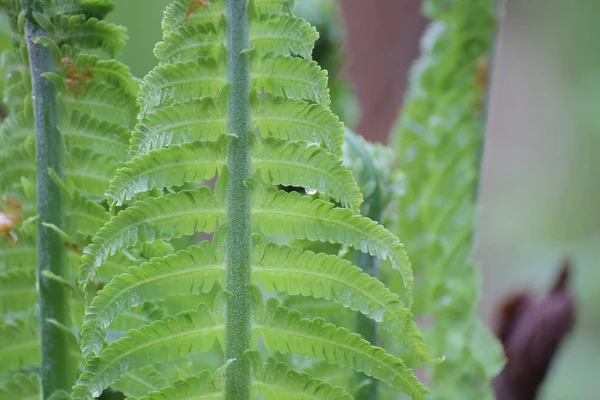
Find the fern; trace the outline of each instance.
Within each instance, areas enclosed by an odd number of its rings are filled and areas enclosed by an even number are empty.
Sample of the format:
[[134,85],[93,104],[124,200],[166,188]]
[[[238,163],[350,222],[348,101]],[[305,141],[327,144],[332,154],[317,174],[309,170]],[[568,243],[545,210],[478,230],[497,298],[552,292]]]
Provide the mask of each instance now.
[[[13,28],[14,48],[2,53],[1,64],[7,86],[3,97],[9,114],[0,127],[0,212],[4,212],[5,202],[12,198],[21,206],[22,216],[11,228],[17,239],[13,247],[5,237],[0,237],[0,320],[7,321],[0,328],[3,366],[0,376],[2,382],[8,382],[0,393],[16,398],[62,396],[72,385],[74,376],[69,376],[69,368],[74,369],[82,356],[71,330],[76,331],[81,319],[75,310],[83,310],[83,298],[77,290],[74,278],[80,251],[88,242],[91,235],[108,220],[109,215],[103,203],[110,178],[123,163],[127,154],[129,133],[133,128],[138,110],[136,103],[138,88],[126,66],[114,60],[87,53],[102,51],[109,57],[117,57],[122,50],[126,40],[125,29],[101,20],[113,7],[112,0],[63,0],[44,3],[43,9],[34,2],[27,1],[21,10],[21,1],[8,1],[5,6]],[[40,115],[47,117],[47,123],[53,130],[52,103],[56,105],[57,139],[50,141],[57,154],[67,150],[54,161],[65,170],[36,171],[36,138],[34,127]],[[59,204],[64,211],[63,216],[56,215],[57,222],[40,226],[45,238],[53,237],[52,241],[37,240],[43,246],[39,252],[36,243],[38,221],[48,222],[44,216],[38,215],[36,186],[43,187],[40,202]],[[32,81],[51,89],[46,97],[37,93],[38,102],[32,103]],[[15,375],[15,371],[28,371],[29,376]],[[39,255],[41,272],[35,274]],[[38,26],[33,34],[44,37],[32,37],[32,26]],[[38,304],[38,291],[42,296],[43,304]],[[36,60],[30,65],[30,54]],[[40,185],[39,176],[46,182]]]
[[[140,112],[130,142],[130,160],[117,170],[106,192],[112,215],[84,250],[78,282],[88,292],[116,259],[128,259],[129,270],[116,276],[88,302],[81,332],[81,346],[86,362],[72,394],[74,399],[91,399],[113,384],[123,388],[124,393],[140,397],[123,384],[133,374],[154,388],[155,365],[182,365],[169,386],[149,392],[144,399],[201,397],[246,399],[259,393],[265,398],[350,398],[350,394],[319,381],[309,375],[293,373],[274,361],[261,362],[258,354],[282,356],[285,352],[365,373],[416,399],[427,399],[427,392],[404,361],[343,328],[326,323],[324,319],[303,319],[298,312],[279,306],[275,298],[264,302],[262,298],[288,294],[324,299],[363,314],[394,335],[408,360],[431,361],[412,317],[412,271],[401,241],[378,223],[358,214],[363,198],[350,170],[342,162],[343,126],[331,112],[326,73],[309,56],[318,34],[307,22],[293,14],[290,0],[217,0],[191,8],[189,0],[175,0],[167,8],[162,22],[163,38],[153,51],[160,63],[143,78],[138,97]],[[399,295],[392,292],[379,279],[369,276],[340,256],[305,250],[293,244],[305,241],[348,246],[390,263],[389,273],[403,281]],[[129,331],[126,336],[116,340],[109,335],[122,313],[145,304],[157,304],[171,315]],[[148,260],[130,254],[157,241],[187,241],[198,232],[215,233],[211,241]],[[216,373],[205,369],[194,353],[216,360]],[[302,188],[313,196],[280,190],[280,185]],[[214,189],[207,185],[216,176]]]
[[461,399],[489,399],[493,397],[489,382],[501,367],[501,348],[477,317],[477,310],[479,277],[471,259],[479,153],[481,147],[483,127],[478,117],[482,110],[484,94],[484,82],[477,82],[480,62],[487,56],[492,38],[494,18],[492,1],[458,0],[444,7],[431,0],[425,7],[433,21],[423,39],[421,59],[413,67],[411,89],[394,139],[400,155],[402,169],[406,174],[406,191],[400,199],[398,229],[413,250],[413,262],[420,267],[414,270],[419,282],[415,290],[416,315],[432,317],[433,323],[426,330],[426,341],[433,353],[445,355],[446,361],[429,369],[432,387],[437,399],[446,398],[448,392]]

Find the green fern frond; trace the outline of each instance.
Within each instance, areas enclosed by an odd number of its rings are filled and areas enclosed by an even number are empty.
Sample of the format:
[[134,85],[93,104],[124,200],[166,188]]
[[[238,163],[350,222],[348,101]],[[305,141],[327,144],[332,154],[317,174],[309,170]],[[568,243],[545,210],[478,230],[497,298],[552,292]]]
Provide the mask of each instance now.
[[[128,373],[122,378],[111,385],[112,388],[120,391],[129,396],[143,396],[147,393],[157,391],[169,385],[168,379],[159,372],[155,367],[150,365]],[[132,397],[128,397],[129,400]]]
[[156,258],[138,267],[131,268],[127,274],[115,276],[110,284],[105,286],[92,301],[86,311],[83,327],[81,333],[81,346],[83,354],[86,358],[93,354],[98,354],[102,347],[104,338],[104,331],[119,314],[128,308],[136,306],[142,302],[161,300],[171,296],[210,292],[218,278],[224,273],[224,263],[223,254],[214,250],[211,242],[204,242],[197,246],[192,247],[185,251],[181,251],[163,258]]
[[164,387],[162,390],[150,392],[145,396],[138,398],[130,397],[126,400],[186,400],[194,398],[205,400],[218,400],[223,399],[223,393],[222,388],[218,385],[210,371],[203,371],[200,375],[181,380],[175,381],[172,385]]
[[[362,200],[362,196],[349,170],[342,166],[340,160],[316,146],[309,146],[305,143],[280,141],[268,139],[261,143],[256,143],[256,152],[253,158],[253,169],[260,172],[263,179],[272,184],[292,185],[313,188],[332,197],[346,207],[351,207],[357,211]],[[209,142],[195,142],[171,147],[146,154],[129,162],[125,167],[120,169],[111,183],[106,195],[119,205],[125,200],[131,199],[134,195],[154,189],[180,186],[187,182],[201,182],[213,178],[218,170],[225,165],[226,160],[227,140],[221,140],[217,143]]]
[[330,105],[329,89],[327,87],[327,72],[321,69],[317,63],[303,58],[294,58],[282,56],[273,57],[253,58],[251,63],[252,89],[259,93],[264,91],[275,96],[307,101],[322,104],[326,106]]
[[225,31],[226,23],[223,17],[218,23],[208,23],[200,25],[193,25],[188,23],[163,36],[163,40],[155,45],[154,54],[157,59],[171,63],[191,60],[206,57],[216,58],[221,57],[226,53],[225,49],[226,35]]
[[[133,157],[174,144],[180,144],[199,140],[214,141],[226,133],[226,103],[215,101],[211,97],[168,105],[164,107],[154,109],[146,113],[136,126],[131,136],[129,154]],[[141,99],[148,90],[144,89],[141,93]],[[152,101],[147,98],[140,101],[144,102]],[[156,101],[162,103],[165,99],[159,99]],[[151,92],[148,96],[155,96]]]
[[84,251],[79,281],[80,285],[87,285],[91,279],[95,276],[97,268],[105,261],[108,256],[119,250],[129,248],[139,242],[151,242],[158,239],[169,239],[193,234],[197,232],[213,232],[217,225],[218,221],[222,220],[224,211],[221,205],[217,204],[212,192],[209,188],[203,187],[195,191],[184,191],[173,193],[161,198],[154,198],[137,202],[111,219],[97,234],[90,245]]
[[337,156],[341,156],[344,137],[343,125],[335,115],[325,106],[321,104],[311,104],[301,100],[296,100],[283,97],[276,97],[268,93],[263,96],[252,96],[251,99],[253,128],[257,129],[260,134],[266,137],[270,136],[293,141],[302,141],[312,144],[318,144]]
[[34,269],[37,265],[37,259],[36,248],[34,240],[29,240],[25,238],[20,238],[16,246],[10,246],[8,240],[0,240],[0,271],[8,271],[22,269]]
[[[171,104],[164,107],[147,112],[132,133],[130,155],[139,156],[150,151],[171,145],[201,140],[215,140],[226,133],[226,104],[223,100],[227,93],[226,89],[219,94],[216,100],[205,98],[173,104],[154,92],[155,88],[150,85],[141,92],[142,102],[160,104]],[[335,115],[327,108],[320,104],[310,104],[304,101],[282,98],[267,94],[263,96],[253,95],[251,99],[252,115],[252,128],[257,130],[262,136],[318,144],[336,155],[341,155],[344,135],[343,126]],[[192,97],[195,92],[187,94]],[[159,97],[155,100],[149,99]]]
[[381,282],[365,273],[359,268],[336,256],[304,250],[297,248],[282,247],[267,243],[263,250],[261,245],[255,245],[255,256],[253,272],[253,278],[261,283],[265,289],[296,295],[309,296],[317,299],[322,298],[334,301],[353,310],[358,311],[380,323],[381,328],[391,333],[401,344],[404,354],[410,354],[421,360],[432,360],[426,352],[423,338],[412,318],[412,314],[403,304],[397,295],[393,293]]
[[[165,11],[161,24],[162,30],[166,34],[179,28],[183,21],[190,3],[186,0],[177,0],[168,5]],[[201,8],[189,16],[187,23],[191,25],[199,25],[219,21],[226,13],[225,0],[213,0],[209,7]],[[252,0],[252,3],[258,15],[291,15],[294,7],[294,0]]]
[[104,197],[104,193],[109,184],[110,178],[115,173],[121,162],[116,160],[113,156],[108,156],[90,151],[77,148],[73,148],[70,153],[66,161],[66,183],[75,187],[83,194],[93,200],[98,201]]
[[11,381],[7,383],[4,387],[0,388],[0,400],[12,400],[16,399],[23,400],[39,400],[40,396],[40,380],[38,376],[33,374],[29,375],[18,373],[13,376]]
[[[260,49],[265,54],[292,56],[298,56],[306,58],[310,58],[314,44],[318,37],[316,30],[302,18],[287,16],[270,16],[263,18],[250,20],[250,47]],[[163,36],[163,40],[156,45],[154,52],[157,59],[172,63],[205,57],[213,57],[217,58],[225,52],[226,37],[225,33],[226,21],[222,17],[218,22],[195,24],[188,21],[186,25],[181,25]]]
[[127,37],[125,28],[98,19],[94,17],[88,18],[84,15],[61,15],[56,17],[52,22],[53,25],[49,31],[57,42],[75,47],[86,49],[94,49],[101,48],[110,58],[115,58],[120,55],[125,46]]
[[[430,359],[424,349],[423,339],[412,319],[410,311],[405,308],[399,298],[376,279],[362,273],[360,269],[333,255],[318,254],[300,249],[261,244],[259,240],[255,246],[252,264],[253,279],[261,283],[265,289],[332,300],[381,322],[382,328],[393,334],[404,347],[404,351],[424,360]],[[198,247],[194,246],[172,255],[154,259],[137,267],[131,268],[127,274],[115,276],[110,284],[104,287],[92,301],[86,312],[81,337],[82,350],[85,357],[99,353],[103,345],[104,331],[119,314],[143,301],[159,301],[168,297],[209,292],[224,273],[224,256],[220,251],[216,251],[211,242],[204,242]]]
[[333,203],[301,195],[296,192],[289,193],[272,188],[262,189],[255,185],[255,191],[252,214],[254,218],[253,223],[257,230],[266,235],[286,235],[298,239],[344,244],[384,260],[389,259],[393,268],[398,270],[401,274],[405,291],[405,295],[410,303],[412,296],[412,282],[413,278],[410,264],[400,240],[376,222],[365,217],[354,215],[351,210],[343,208],[336,208]]
[[[290,369],[284,363],[278,362],[270,358],[263,364],[259,364],[259,357],[255,357],[253,372],[253,380],[252,385],[255,391],[259,392],[264,400],[280,400],[285,396],[286,400],[352,400],[352,396],[340,387],[336,387],[317,379],[305,373],[299,373]],[[251,355],[256,353],[248,353]]]
[[122,92],[116,91],[114,87],[105,83],[92,81],[85,85],[82,91],[76,98],[73,94],[63,89],[59,97],[62,105],[69,109],[76,109],[97,119],[119,124],[127,127],[135,120],[138,110],[135,101],[135,97],[126,94]]
[[0,273],[0,315],[16,312],[21,312],[30,310],[37,300],[36,281],[36,273],[35,269],[31,269],[23,270],[15,269],[5,273]]
[[0,373],[4,373],[12,371],[24,370],[30,367],[38,366],[40,362],[40,356],[39,329],[37,319],[31,316],[23,320],[17,320],[13,323],[8,323],[0,324],[0,361]]
[[98,356],[88,361],[73,390],[73,400],[87,399],[91,400],[100,394],[104,389],[130,371],[148,364],[149,360],[166,361],[182,355],[209,349],[223,330],[223,325],[218,324],[213,320],[211,311],[205,306],[201,306],[198,311],[183,312],[174,316],[169,316],[138,329],[130,331],[127,336],[111,344]]
[[172,64],[168,64],[157,66],[146,75],[141,83],[139,100],[142,107],[142,113],[160,105],[166,105],[176,102],[186,101],[196,98],[213,97],[227,85],[225,63],[214,58],[201,58],[201,59]]
[[[281,399],[284,395],[286,400],[352,400],[351,396],[341,388],[332,386],[312,377],[305,373],[299,373],[289,369],[284,363],[278,362],[273,359],[269,359],[263,364],[259,356],[255,353],[247,353],[246,357],[251,358],[253,368],[252,379],[253,391],[264,400],[274,400]],[[150,393],[146,396],[139,398],[139,400],[188,400],[201,398],[207,400],[211,399],[218,400],[223,398],[223,389],[218,374],[214,374],[209,371],[205,371],[200,374],[183,380],[179,380],[159,391]],[[134,397],[127,400],[136,400]]]
[[218,143],[208,142],[200,142],[186,143],[180,146],[173,146],[148,153],[127,163],[123,168],[119,169],[110,184],[106,196],[111,200],[116,201],[117,205],[121,205],[123,201],[132,199],[136,194],[159,188],[180,186],[187,182],[201,182],[211,179],[215,176],[218,169],[222,168],[225,164],[227,140],[222,140]]
[[357,334],[350,333],[345,328],[338,328],[322,319],[318,318],[313,320],[303,319],[299,312],[291,311],[284,307],[278,307],[275,298],[267,302],[263,318],[254,323],[255,334],[259,332],[265,344],[269,349],[279,351],[283,353],[290,353],[319,359],[364,373],[382,381],[395,388],[402,390],[416,400],[426,400],[428,391],[416,379],[411,369],[407,368],[401,360],[388,354],[382,349],[371,345]]
[[113,154],[117,160],[124,160],[127,158],[128,142],[130,132],[127,127],[122,125],[95,118],[78,110],[74,110],[67,115],[63,115],[60,128],[66,143],[69,148],[78,148],[90,151],[94,151],[100,154]]

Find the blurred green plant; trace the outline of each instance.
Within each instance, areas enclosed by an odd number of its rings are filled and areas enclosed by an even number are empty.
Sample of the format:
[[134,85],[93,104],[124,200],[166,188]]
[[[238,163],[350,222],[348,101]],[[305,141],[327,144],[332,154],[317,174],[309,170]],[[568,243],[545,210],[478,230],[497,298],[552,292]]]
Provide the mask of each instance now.
[[411,252],[413,266],[417,277],[414,311],[426,333],[426,340],[432,355],[445,357],[445,362],[426,368],[434,399],[492,399],[490,379],[499,372],[503,362],[501,347],[477,316],[480,287],[479,273],[472,260],[476,196],[480,166],[479,162],[484,130],[482,119],[485,104],[487,63],[495,29],[494,5],[492,0],[470,0],[436,1],[424,2],[425,13],[432,21],[422,40],[422,55],[412,68],[409,90],[393,139],[400,167],[406,174],[405,188],[398,209],[397,231]]

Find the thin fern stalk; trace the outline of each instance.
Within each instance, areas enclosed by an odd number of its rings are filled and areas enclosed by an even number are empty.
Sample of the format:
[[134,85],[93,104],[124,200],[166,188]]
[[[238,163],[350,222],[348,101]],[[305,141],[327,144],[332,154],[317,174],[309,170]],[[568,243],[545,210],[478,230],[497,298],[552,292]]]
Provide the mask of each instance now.
[[251,347],[251,311],[249,287],[251,282],[250,275],[251,249],[251,203],[250,188],[245,185],[245,180],[251,177],[251,153],[249,132],[251,123],[249,99],[250,93],[250,77],[248,56],[243,52],[249,48],[249,29],[246,0],[227,0],[227,16],[228,82],[232,85],[228,106],[228,132],[236,136],[229,143],[227,167],[229,172],[226,197],[227,209],[226,217],[230,229],[226,244],[226,290],[231,294],[227,307],[225,335],[225,351],[226,359],[232,361],[226,373],[225,388],[225,398],[229,400],[242,400],[250,398],[251,390],[250,364],[242,354]]
[[[377,322],[361,313],[358,313],[356,323],[355,331],[372,344],[378,347],[379,337],[379,328]],[[358,266],[366,273],[374,277],[379,277],[378,262],[376,257],[361,252],[358,256]],[[360,388],[355,397],[356,400],[375,400],[379,399],[379,382],[374,379],[370,379],[369,383]],[[382,214],[380,198],[376,189],[373,197],[368,198],[369,211],[364,215],[375,221],[381,222]],[[361,373],[357,373],[357,379],[363,380],[367,377]],[[366,203],[364,203],[362,207],[364,210]]]
[[58,281],[44,276],[46,270],[56,276],[65,276],[66,257],[63,241],[58,232],[48,226],[53,225],[60,229],[64,229],[65,221],[60,188],[50,177],[49,170],[53,170],[61,178],[63,174],[63,153],[62,140],[58,127],[57,92],[54,85],[42,75],[54,71],[54,62],[51,52],[45,46],[36,43],[36,38],[48,35],[34,19],[34,12],[42,12],[43,8],[40,0],[24,0],[23,4],[25,13],[25,34],[30,64],[34,110],[36,145],[37,181],[38,239],[38,275],[40,314],[42,399],[48,398],[57,390],[70,391],[76,375],[76,367],[72,362],[68,353],[69,334],[52,321],[64,326],[70,326],[69,298],[68,288]]

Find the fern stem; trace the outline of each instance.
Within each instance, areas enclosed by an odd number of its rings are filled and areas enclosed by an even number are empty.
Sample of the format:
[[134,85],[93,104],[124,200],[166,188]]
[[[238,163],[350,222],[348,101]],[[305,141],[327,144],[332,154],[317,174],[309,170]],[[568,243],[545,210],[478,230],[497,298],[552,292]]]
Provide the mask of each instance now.
[[[379,335],[379,328],[377,322],[361,313],[357,314],[356,327],[355,331],[372,344],[378,347]],[[357,373],[357,381],[369,379],[369,383],[361,387],[353,397],[357,400],[377,400],[379,397],[379,384],[378,380],[370,378],[361,373]],[[380,189],[378,185],[371,196],[367,201],[362,208],[369,208],[366,216],[381,223],[382,215]],[[358,255],[358,265],[365,273],[378,278],[378,263],[377,258],[361,251]]]
[[65,277],[65,248],[62,238],[54,229],[49,228],[47,224],[51,224],[61,229],[64,228],[65,219],[62,207],[60,187],[50,178],[49,169],[54,170],[60,178],[63,174],[63,154],[62,139],[58,129],[57,92],[52,83],[41,75],[54,71],[54,61],[50,50],[42,45],[36,43],[35,38],[48,35],[37,23],[33,16],[33,12],[44,12],[40,0],[23,0],[25,15],[25,37],[28,50],[32,84],[36,141],[37,187],[37,208],[39,217],[38,234],[38,272],[40,315],[42,399],[48,398],[57,390],[70,391],[75,379],[77,370],[69,355],[69,333],[62,329],[57,325],[70,326],[69,297],[68,288],[59,282],[43,275],[44,271],[48,271],[57,276]]
[[236,136],[230,142],[228,150],[228,160],[227,164],[229,175],[227,186],[227,221],[229,228],[226,245],[227,274],[226,279],[226,289],[231,295],[227,307],[225,335],[225,354],[227,360],[233,360],[227,369],[225,385],[225,399],[230,400],[248,400],[251,394],[250,365],[246,358],[242,359],[244,352],[250,348],[251,342],[250,268],[251,246],[251,202],[250,189],[245,184],[245,180],[251,177],[251,153],[249,133],[250,129],[250,78],[248,57],[243,51],[249,48],[249,28],[246,0],[227,0],[227,16],[228,80],[231,86],[228,108],[228,131]]

